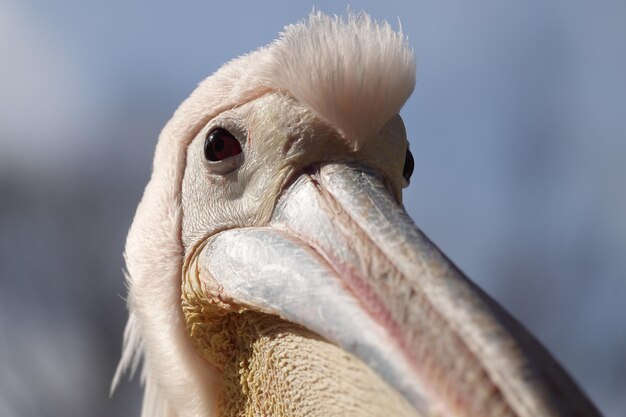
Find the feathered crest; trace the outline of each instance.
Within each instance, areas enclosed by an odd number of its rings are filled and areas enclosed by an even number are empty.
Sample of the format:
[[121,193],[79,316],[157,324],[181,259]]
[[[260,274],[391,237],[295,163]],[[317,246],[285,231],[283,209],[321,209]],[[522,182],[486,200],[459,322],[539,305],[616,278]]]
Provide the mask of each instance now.
[[256,51],[228,62],[215,73],[203,81],[177,111],[171,127],[188,140],[209,120],[222,111],[245,103],[271,91],[280,91],[292,96],[336,129],[345,139],[354,141],[366,139],[377,133],[391,117],[398,113],[414,89],[416,70],[415,58],[407,40],[401,32],[395,32],[387,22],[378,23],[365,13],[350,13],[345,20],[338,16],[329,16],[316,11],[305,21],[287,26],[276,41]]
[[266,70],[269,83],[293,96],[349,139],[364,139],[378,132],[393,115],[397,114],[414,89],[416,68],[413,53],[402,33],[394,31],[388,23],[377,23],[366,13],[350,14],[345,22],[340,16],[331,17],[315,11],[307,21],[286,27],[281,37],[266,50],[272,55],[272,63]]

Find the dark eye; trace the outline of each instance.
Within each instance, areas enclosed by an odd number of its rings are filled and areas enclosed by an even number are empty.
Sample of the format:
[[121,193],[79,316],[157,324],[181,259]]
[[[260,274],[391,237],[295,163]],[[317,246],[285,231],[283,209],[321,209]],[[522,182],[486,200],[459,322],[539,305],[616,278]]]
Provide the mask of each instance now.
[[205,140],[204,149],[205,158],[210,161],[220,161],[239,154],[242,152],[241,147],[239,142],[231,133],[224,129],[220,128],[216,128],[209,133]]
[[403,175],[405,179],[409,182],[414,170],[414,159],[409,149],[407,148],[406,152],[404,165],[403,170]]

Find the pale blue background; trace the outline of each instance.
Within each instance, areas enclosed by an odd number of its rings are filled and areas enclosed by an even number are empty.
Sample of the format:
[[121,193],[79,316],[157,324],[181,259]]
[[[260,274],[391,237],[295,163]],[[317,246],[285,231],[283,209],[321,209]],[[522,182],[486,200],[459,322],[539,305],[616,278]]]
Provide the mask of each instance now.
[[[402,111],[417,163],[405,204],[416,222],[467,273],[526,324],[546,344],[608,416],[626,416],[626,1],[620,0],[571,1],[409,0],[402,2],[352,1],[352,7],[396,24],[399,17],[419,60],[416,92]],[[138,382],[124,383],[110,401],[107,391],[120,350],[124,317],[122,255],[124,238],[148,175],[156,136],[180,101],[204,78],[226,61],[271,41],[284,25],[306,16],[313,6],[328,12],[344,13],[347,3],[332,1],[307,2],[111,1],[54,1],[0,0],[0,417],[138,415]]]

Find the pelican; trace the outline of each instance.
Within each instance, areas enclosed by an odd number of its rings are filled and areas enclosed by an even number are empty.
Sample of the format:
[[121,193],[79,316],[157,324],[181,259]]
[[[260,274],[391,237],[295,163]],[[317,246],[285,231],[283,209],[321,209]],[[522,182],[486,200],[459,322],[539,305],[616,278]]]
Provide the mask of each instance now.
[[341,18],[314,12],[304,21],[287,27],[275,42],[230,62],[202,82],[180,106],[159,137],[151,176],[128,235],[126,250],[129,319],[124,334],[124,349],[112,386],[128,368],[133,372],[142,361],[143,417],[270,416],[599,416],[595,407],[545,349],[525,329],[474,284],[417,228],[402,207],[402,191],[408,184],[414,163],[399,112],[415,86],[415,59],[405,36],[363,13]]

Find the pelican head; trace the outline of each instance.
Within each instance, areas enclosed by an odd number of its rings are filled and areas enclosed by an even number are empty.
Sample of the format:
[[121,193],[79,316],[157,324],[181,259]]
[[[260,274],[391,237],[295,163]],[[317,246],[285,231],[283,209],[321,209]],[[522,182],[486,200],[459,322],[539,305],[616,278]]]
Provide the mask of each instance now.
[[416,227],[402,207],[402,188],[407,187],[413,163],[399,111],[415,87],[415,60],[404,36],[385,23],[377,23],[362,13],[344,19],[315,12],[304,22],[288,26],[274,43],[228,63],[200,84],[163,129],[156,149],[153,172],[135,216],[126,244],[129,319],[125,333],[124,351],[113,385],[127,368],[135,369],[142,359],[145,392],[142,416],[278,415],[549,416],[597,416],[596,410],[544,349],[489,297],[472,284]]

